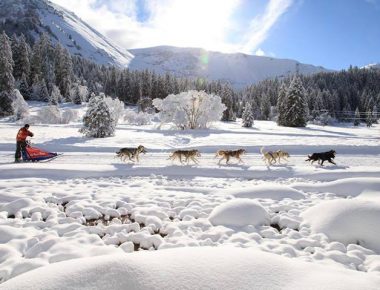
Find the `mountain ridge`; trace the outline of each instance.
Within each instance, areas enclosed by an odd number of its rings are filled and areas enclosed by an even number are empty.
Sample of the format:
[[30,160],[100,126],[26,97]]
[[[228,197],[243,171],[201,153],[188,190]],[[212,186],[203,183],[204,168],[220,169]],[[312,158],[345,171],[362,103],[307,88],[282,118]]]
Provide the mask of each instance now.
[[235,87],[239,88],[256,83],[267,78],[284,77],[297,73],[304,74],[332,71],[319,66],[304,64],[292,59],[282,59],[265,56],[259,56],[240,53],[225,53],[190,47],[185,48],[170,46],[157,46],[153,47],[132,49],[129,50],[134,56],[128,67],[133,70],[152,70],[158,73],[171,73],[178,77],[201,78],[205,78],[211,80],[220,80],[228,82]]

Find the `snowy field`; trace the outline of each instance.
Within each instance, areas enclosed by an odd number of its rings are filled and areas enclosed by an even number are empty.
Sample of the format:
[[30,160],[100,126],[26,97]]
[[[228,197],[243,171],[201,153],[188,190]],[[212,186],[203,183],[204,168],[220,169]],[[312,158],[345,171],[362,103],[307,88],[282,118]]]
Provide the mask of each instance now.
[[[65,155],[50,162],[14,164],[15,135],[21,125],[2,120],[0,124],[0,279],[0,289],[20,289],[33,285],[38,289],[82,288],[87,289],[180,289],[253,289],[378,289],[380,282],[380,124],[370,128],[344,125],[323,127],[310,125],[306,128],[283,128],[270,121],[255,121],[254,128],[242,128],[239,123],[217,123],[209,130],[185,131],[157,129],[158,123],[142,126],[118,125],[115,137],[100,139],[84,138],[78,131],[80,124],[58,125],[32,125],[30,129],[36,136],[32,139],[35,146]],[[183,165],[166,159],[175,149],[198,149],[202,154],[197,165]],[[125,163],[113,157],[120,147],[136,147],[141,144],[147,148],[148,153],[141,156],[139,164]],[[234,159],[230,165],[218,165],[214,155],[217,150],[245,148],[248,154],[243,156],[244,164],[237,164]],[[289,162],[268,167],[264,163],[259,152],[262,145],[268,150],[282,149],[290,153]],[[306,154],[331,150],[336,150],[335,166],[326,162],[324,167],[306,162]],[[41,108],[34,105],[33,112]]]

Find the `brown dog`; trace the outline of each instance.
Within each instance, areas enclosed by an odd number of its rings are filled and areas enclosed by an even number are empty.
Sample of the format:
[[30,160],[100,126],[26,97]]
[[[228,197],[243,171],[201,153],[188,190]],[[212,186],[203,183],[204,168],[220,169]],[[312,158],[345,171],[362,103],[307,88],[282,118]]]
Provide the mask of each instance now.
[[139,155],[142,153],[146,153],[145,147],[141,145],[140,145],[136,148],[122,148],[117,152],[116,153],[116,157],[120,157],[121,160],[124,161],[128,158],[131,161],[135,161],[139,162]]
[[168,159],[173,161],[176,159],[177,159],[182,163],[180,164],[184,164],[182,158],[184,158],[188,165],[190,160],[197,164],[199,163],[196,157],[201,157],[199,150],[194,149],[192,150],[177,150],[172,153],[169,157]]
[[218,150],[216,153],[215,158],[220,157],[221,157],[218,163],[219,165],[221,161],[225,159],[227,165],[230,159],[230,158],[234,158],[238,159],[239,163],[244,163],[242,159],[241,158],[242,155],[246,154],[246,150],[244,149],[240,149],[236,150]]

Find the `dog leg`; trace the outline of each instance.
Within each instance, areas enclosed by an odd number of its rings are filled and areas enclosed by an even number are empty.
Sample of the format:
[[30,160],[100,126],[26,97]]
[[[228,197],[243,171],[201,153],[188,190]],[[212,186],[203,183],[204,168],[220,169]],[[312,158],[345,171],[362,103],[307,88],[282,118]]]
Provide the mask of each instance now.
[[336,165],[336,164],[333,160],[329,159],[328,158],[328,162],[333,164]]

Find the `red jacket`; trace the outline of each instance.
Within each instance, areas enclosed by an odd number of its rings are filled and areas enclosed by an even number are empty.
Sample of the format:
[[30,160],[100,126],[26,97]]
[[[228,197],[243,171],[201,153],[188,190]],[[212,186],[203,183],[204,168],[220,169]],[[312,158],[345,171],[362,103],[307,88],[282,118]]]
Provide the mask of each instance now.
[[33,137],[33,133],[29,131],[29,130],[24,127],[22,128],[18,131],[16,138],[16,141],[25,141],[28,136]]

